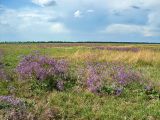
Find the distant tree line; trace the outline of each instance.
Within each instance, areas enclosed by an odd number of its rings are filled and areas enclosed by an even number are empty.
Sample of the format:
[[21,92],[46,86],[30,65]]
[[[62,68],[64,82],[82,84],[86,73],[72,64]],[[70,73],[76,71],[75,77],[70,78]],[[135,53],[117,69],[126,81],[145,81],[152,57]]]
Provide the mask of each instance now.
[[108,41],[110,42],[96,41],[79,41],[75,42],[69,41],[27,41],[21,42],[23,41],[11,41],[13,42],[9,41],[0,41],[0,44],[23,44],[38,43],[111,43],[115,44],[113,43],[118,44],[160,44],[160,43],[148,42],[114,42]]

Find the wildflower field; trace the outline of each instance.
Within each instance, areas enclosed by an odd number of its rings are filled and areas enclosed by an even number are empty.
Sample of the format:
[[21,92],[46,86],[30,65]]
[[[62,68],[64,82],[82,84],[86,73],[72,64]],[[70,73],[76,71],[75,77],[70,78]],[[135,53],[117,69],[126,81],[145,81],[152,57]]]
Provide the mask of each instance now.
[[25,43],[27,44],[20,43],[18,44],[0,44],[0,120],[77,120],[160,120],[160,44],[138,44],[98,43]]

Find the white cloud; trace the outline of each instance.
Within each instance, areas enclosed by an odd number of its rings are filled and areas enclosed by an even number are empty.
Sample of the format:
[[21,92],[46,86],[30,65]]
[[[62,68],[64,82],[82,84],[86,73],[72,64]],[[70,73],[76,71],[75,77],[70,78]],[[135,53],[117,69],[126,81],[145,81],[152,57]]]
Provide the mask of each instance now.
[[144,36],[149,36],[147,37],[152,36],[160,36],[160,29],[159,28],[155,28],[150,26],[147,26],[144,30],[143,32]]
[[59,23],[53,23],[51,26],[51,31],[54,33],[69,33],[69,30],[63,25],[65,24]]
[[74,13],[74,17],[78,18],[82,17],[82,12],[79,10],[78,10]]
[[89,13],[93,13],[95,11],[91,9],[88,9],[87,12]]
[[[63,17],[55,12],[55,11],[47,9],[26,9],[24,8],[20,10],[7,9],[5,8],[2,10],[4,10],[3,12],[0,16],[0,28],[3,28],[1,29],[0,30],[0,34],[12,34],[10,33],[17,34],[22,34],[26,33],[31,34],[51,34],[56,33],[54,34],[61,33],[68,33],[69,30],[66,28],[64,24],[59,22],[60,23],[55,22],[58,18],[61,17]],[[54,20],[55,18],[55,21]]]
[[80,18],[86,15],[84,14],[87,13],[93,13],[95,11],[91,9],[86,10],[83,14],[80,10],[75,11],[74,14],[75,19],[76,18]]
[[107,27],[106,28],[103,32],[108,33],[118,33],[123,34],[134,33],[141,32],[143,29],[143,27],[137,25],[133,25],[121,24],[112,24]]
[[118,34],[116,35],[121,34],[126,34],[124,35],[131,34],[140,34],[147,37],[150,36],[160,36],[160,33],[154,29],[149,26],[143,25],[139,25],[123,24],[113,24],[109,25],[109,26],[104,29],[106,30],[101,31],[102,33],[113,34]]
[[[160,0],[66,0],[68,1],[64,0],[60,0],[56,2],[60,3],[63,7],[65,7],[69,9],[74,9],[83,7],[88,8],[90,8],[91,4],[92,5],[92,9],[101,9],[106,10],[110,12],[112,12],[116,10],[116,11],[120,11],[124,12],[129,9],[132,9],[132,6],[137,6],[141,9],[148,9],[153,10],[160,9]],[[71,5],[75,5],[71,7],[70,7]]]
[[56,4],[55,0],[32,0],[33,3],[38,5],[42,7],[48,6],[52,6]]
[[[147,18],[145,22],[144,20],[144,24],[140,25],[138,25],[134,24],[134,20],[133,23],[128,23],[128,24],[124,22],[123,24],[117,22],[109,25],[101,32],[106,33],[118,34],[116,33],[123,34],[140,34],[144,36],[160,36],[160,18],[158,17],[160,13],[160,1],[158,0],[123,0],[119,5],[119,0],[113,0],[109,2],[108,0],[107,0],[108,4],[106,4],[106,8],[111,14],[115,11],[120,12],[123,14],[125,14],[125,12],[130,10],[131,8],[132,10],[132,6],[135,6],[142,10],[138,11],[141,12],[146,12],[146,18],[148,15],[148,20]],[[127,20],[127,17],[122,18]],[[133,11],[130,13],[134,14]],[[140,15],[139,17],[141,17]]]

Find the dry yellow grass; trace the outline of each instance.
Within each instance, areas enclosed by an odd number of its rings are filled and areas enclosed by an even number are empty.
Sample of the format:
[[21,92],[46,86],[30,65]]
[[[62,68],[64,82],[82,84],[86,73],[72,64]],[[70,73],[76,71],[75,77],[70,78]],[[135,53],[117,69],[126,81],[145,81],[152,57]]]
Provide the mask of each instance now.
[[141,50],[138,52],[127,52],[117,51],[101,50],[93,50],[89,49],[85,51],[83,51],[79,50],[72,55],[70,57],[71,60],[84,61],[98,61],[115,62],[121,62],[131,64],[152,65],[156,65],[154,66],[160,65],[160,52],[153,51],[149,50]]

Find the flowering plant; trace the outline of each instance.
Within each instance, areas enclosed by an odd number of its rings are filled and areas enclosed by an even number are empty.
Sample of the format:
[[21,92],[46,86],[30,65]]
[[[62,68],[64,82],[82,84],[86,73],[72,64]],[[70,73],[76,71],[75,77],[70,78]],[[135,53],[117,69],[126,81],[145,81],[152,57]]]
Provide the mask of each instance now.
[[58,80],[62,80],[66,79],[66,74],[68,69],[68,65],[66,61],[64,60],[57,60],[53,58],[48,58],[44,56],[41,56],[37,54],[35,55],[29,55],[24,57],[17,67],[16,70],[18,74],[21,79],[35,79],[39,81],[45,81],[50,88],[48,89],[51,89],[56,86],[55,83],[57,86],[61,86],[60,89],[64,88],[62,86],[63,84],[59,82],[58,81]]

